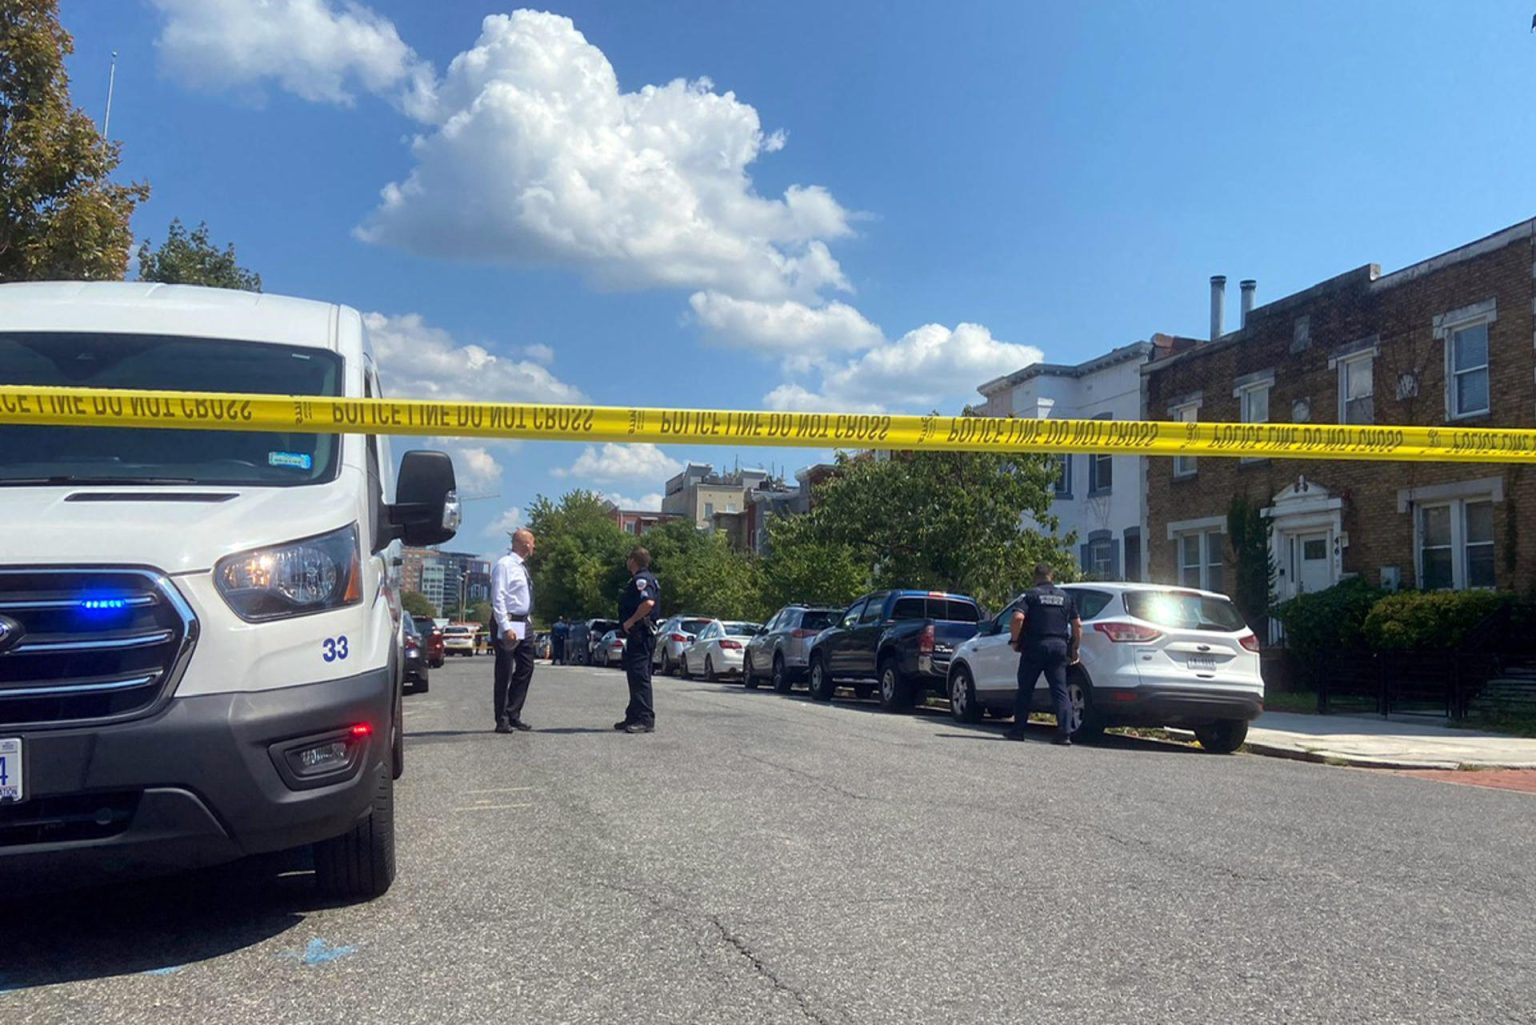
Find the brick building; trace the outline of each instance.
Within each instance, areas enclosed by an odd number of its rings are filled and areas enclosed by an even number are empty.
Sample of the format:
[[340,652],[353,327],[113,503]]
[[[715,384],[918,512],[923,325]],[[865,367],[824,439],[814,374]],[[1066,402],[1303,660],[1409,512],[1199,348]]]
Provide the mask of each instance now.
[[[1251,310],[1252,282],[1244,282],[1244,323],[1230,334],[1219,330],[1225,279],[1213,279],[1213,340],[1143,368],[1147,417],[1168,420],[1400,424],[1536,428],[1536,330],[1536,239],[1529,221],[1384,276],[1372,264]],[[1225,518],[1235,495],[1259,505],[1270,526],[1278,598],[1318,590],[1356,574],[1373,584],[1411,588],[1530,587],[1536,583],[1536,545],[1517,546],[1520,530],[1536,528],[1536,469],[1502,464],[1471,465],[1326,461],[1155,458],[1147,460],[1148,557],[1151,579],[1230,591],[1234,571]]]

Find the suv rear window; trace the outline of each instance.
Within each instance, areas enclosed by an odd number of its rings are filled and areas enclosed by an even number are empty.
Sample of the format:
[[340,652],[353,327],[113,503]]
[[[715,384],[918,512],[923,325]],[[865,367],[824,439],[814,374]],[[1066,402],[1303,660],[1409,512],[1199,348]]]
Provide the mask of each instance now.
[[893,609],[892,618],[899,621],[916,619],[976,623],[981,618],[978,607],[969,601],[949,598],[919,597],[913,596],[898,599]]
[[1072,597],[1080,617],[1086,620],[1095,617],[1109,604],[1113,597],[1112,593],[1096,590],[1073,588],[1066,588],[1068,592]]
[[840,610],[813,610],[804,612],[799,628],[821,630],[833,626],[838,622],[841,614]]
[[679,632],[695,635],[712,621],[705,619],[683,619],[678,624],[678,628]]
[[1130,615],[1153,624],[1170,628],[1228,632],[1237,632],[1246,628],[1245,621],[1230,599],[1171,589],[1163,590],[1131,591],[1125,594],[1125,604]]

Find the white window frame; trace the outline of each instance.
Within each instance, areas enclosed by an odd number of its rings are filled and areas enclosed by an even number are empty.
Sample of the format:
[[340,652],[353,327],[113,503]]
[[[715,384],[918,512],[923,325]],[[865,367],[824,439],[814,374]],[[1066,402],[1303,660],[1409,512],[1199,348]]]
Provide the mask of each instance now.
[[[1198,414],[1203,402],[1198,397],[1172,405],[1168,411],[1171,422],[1198,422]],[[1195,477],[1198,472],[1198,462],[1195,456],[1174,455],[1173,474],[1174,479],[1183,479]]]
[[[1087,455],[1088,463],[1088,470],[1086,486],[1086,492],[1089,497],[1108,495],[1113,492],[1114,470],[1113,456],[1106,453],[1091,453]],[[1101,413],[1092,418],[1096,420],[1113,420],[1113,413]],[[1100,481],[1101,474],[1107,470],[1109,481],[1106,485]]]
[[[1268,370],[1257,373],[1245,375],[1237,380],[1232,395],[1239,401],[1239,421],[1243,423],[1268,423],[1270,419],[1270,393],[1274,384],[1274,370]],[[1254,403],[1261,395],[1263,399],[1263,416],[1257,416],[1253,408]],[[1263,461],[1266,457],[1242,456],[1239,463],[1250,463]]]
[[1468,544],[1466,526],[1468,505],[1488,504],[1491,508],[1501,497],[1491,493],[1419,503],[1414,507],[1414,554],[1417,586],[1426,587],[1424,558],[1425,542],[1423,526],[1425,512],[1435,509],[1449,509],[1451,533],[1450,543],[1452,578],[1450,590],[1491,589],[1496,588],[1497,576],[1496,566],[1494,580],[1485,584],[1472,585],[1468,581],[1470,548],[1486,546],[1497,555],[1496,536],[1485,541]]
[[[1444,313],[1434,318],[1433,324],[1435,337],[1444,343],[1445,395],[1445,413],[1447,422],[1491,415],[1492,409],[1492,325],[1497,319],[1496,299],[1490,299]],[[1486,327],[1487,343],[1486,361],[1482,366],[1456,372],[1455,367],[1455,346],[1457,334],[1481,326]],[[1481,371],[1485,374],[1488,382],[1486,407],[1475,410],[1462,410],[1458,408],[1456,383],[1458,376]]]
[[1068,453],[1063,453],[1058,456],[1058,465],[1061,469],[1060,475],[1053,484],[1053,497],[1061,499],[1069,499],[1073,498],[1072,485],[1072,455]]
[[[1226,580],[1225,551],[1226,521],[1224,517],[1209,517],[1200,519],[1168,523],[1167,536],[1175,547],[1176,582],[1178,586],[1187,586],[1225,594]],[[1193,567],[1184,559],[1189,542],[1195,542],[1199,564],[1198,583],[1185,583],[1185,570]],[[1212,566],[1221,566],[1221,580],[1218,586],[1212,586]]]
[[[1376,349],[1370,349],[1348,356],[1340,357],[1334,361],[1338,376],[1338,424],[1346,424],[1370,425],[1375,423],[1374,396],[1374,365],[1376,354]],[[1372,388],[1368,394],[1351,399],[1348,393],[1348,384],[1350,371],[1361,367]],[[1349,407],[1351,402],[1358,402],[1369,398],[1371,405],[1371,414],[1369,419],[1349,420]]]
[[[1083,567],[1092,580],[1111,580],[1114,575],[1114,539],[1110,537],[1100,537],[1087,541],[1088,566]],[[1099,556],[1102,552],[1102,571]]]

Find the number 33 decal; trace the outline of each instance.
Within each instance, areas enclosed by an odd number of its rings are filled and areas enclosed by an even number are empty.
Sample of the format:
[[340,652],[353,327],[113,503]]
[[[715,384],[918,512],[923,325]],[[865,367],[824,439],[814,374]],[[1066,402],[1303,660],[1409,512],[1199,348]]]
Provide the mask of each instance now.
[[341,636],[336,638],[328,638],[322,641],[322,658],[327,663],[348,658],[349,653],[348,640],[346,636]]

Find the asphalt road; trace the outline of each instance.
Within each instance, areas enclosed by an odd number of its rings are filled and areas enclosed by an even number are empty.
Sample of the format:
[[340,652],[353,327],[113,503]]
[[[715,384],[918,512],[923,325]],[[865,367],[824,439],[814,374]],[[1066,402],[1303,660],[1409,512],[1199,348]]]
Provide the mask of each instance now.
[[0,905],[0,1021],[15,1022],[503,1023],[1326,1022],[1531,1022],[1536,1016],[1536,806],[1533,796],[1242,755],[1227,757],[1131,739],[1069,749],[1001,741],[998,727],[962,728],[940,714],[892,717],[850,701],[830,707],[728,684],[659,680],[659,733],[625,737],[609,730],[625,703],[617,671],[539,666],[526,714],[538,732],[503,737],[489,732],[488,659],[438,670],[431,694],[407,698],[409,768],[400,788],[400,877],[388,896],[367,906],[325,907],[302,872],[268,862],[150,884]]

